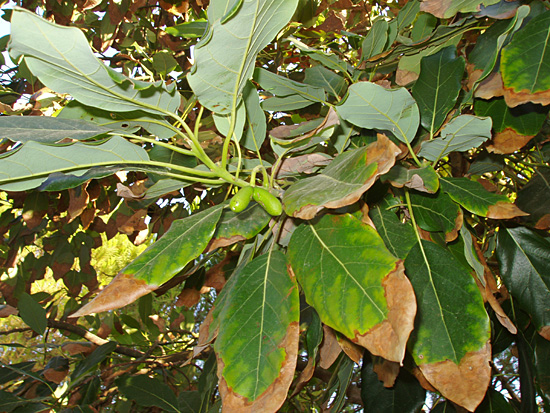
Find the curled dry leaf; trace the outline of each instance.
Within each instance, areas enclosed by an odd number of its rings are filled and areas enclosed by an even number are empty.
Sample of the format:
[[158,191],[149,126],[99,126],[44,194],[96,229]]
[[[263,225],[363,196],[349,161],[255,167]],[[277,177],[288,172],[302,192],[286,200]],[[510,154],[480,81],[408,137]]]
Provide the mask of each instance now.
[[550,214],[545,214],[538,220],[535,226],[536,229],[542,230],[546,230],[550,229]]
[[86,355],[91,353],[98,347],[92,343],[84,342],[70,342],[62,345],[61,349],[69,354],[69,355],[84,354]]
[[493,143],[486,147],[489,152],[499,154],[511,154],[520,149],[528,143],[535,135],[522,135],[517,132],[511,128],[507,128],[502,131],[494,135],[492,142]]
[[341,348],[348,357],[356,363],[360,364],[364,352],[363,348],[353,343],[345,337],[341,335],[337,335],[337,341]]
[[334,362],[338,357],[342,351],[342,349],[339,344],[337,340],[335,335],[334,330],[326,325],[323,325],[323,340],[319,349],[319,366],[324,369],[328,369]]
[[192,307],[198,303],[200,299],[200,293],[197,289],[193,288],[187,288],[182,290],[182,292],[178,296],[175,304],[177,307],[184,306],[188,308]]
[[404,265],[401,259],[397,264],[395,270],[391,272],[383,279],[382,284],[385,290],[385,297],[387,302],[388,312],[387,318],[363,335],[357,334],[353,341],[366,348],[373,354],[378,355],[388,360],[402,362],[405,352],[407,340],[414,326],[414,320],[417,308],[415,294],[411,284],[404,272]]
[[18,309],[10,305],[1,305],[0,308],[0,318],[5,318],[11,315],[15,315],[18,314]]
[[210,327],[213,320],[213,307],[208,313],[206,317],[201,325],[199,329],[199,338],[197,344],[193,349],[193,357],[197,356],[214,341],[217,336],[218,330],[216,329],[210,332]]
[[380,358],[373,358],[373,370],[377,375],[379,380],[383,383],[384,387],[389,388],[393,387],[398,376],[400,371],[400,367],[399,363],[390,361]]
[[287,330],[287,334],[281,342],[280,347],[284,348],[286,352],[286,356],[280,368],[280,373],[276,380],[254,401],[250,401],[243,397],[235,393],[228,387],[223,375],[224,364],[222,360],[218,358],[218,367],[219,389],[223,404],[224,413],[247,413],[264,412],[262,413],[276,412],[284,402],[287,396],[288,390],[294,377],[298,352],[299,336],[299,322],[291,322]]
[[539,334],[547,340],[549,340],[550,342],[550,326],[544,326],[539,330]]
[[446,398],[470,411],[474,411],[484,398],[491,379],[491,346],[488,341],[485,346],[478,351],[469,352],[463,357],[458,365],[449,360],[444,361],[431,364],[420,365],[419,367],[426,379]]
[[277,172],[277,178],[301,173],[310,174],[314,172],[318,167],[327,165],[332,161],[332,157],[321,153],[313,153],[284,159]]
[[492,309],[493,309],[497,318],[503,327],[504,327],[512,334],[517,334],[517,328],[506,314],[502,308],[500,304],[491,291],[491,288],[487,282],[485,288],[485,293],[484,295]]
[[521,216],[528,216],[529,214],[524,212],[520,209],[514,204],[506,202],[497,202],[496,204],[489,206],[487,216],[487,218],[496,219],[509,219]]
[[94,299],[68,317],[74,318],[104,311],[106,311],[122,307],[133,302],[139,298],[157,289],[158,285],[149,285],[143,280],[138,280],[132,275],[120,273],[112,280],[110,284],[101,291]]

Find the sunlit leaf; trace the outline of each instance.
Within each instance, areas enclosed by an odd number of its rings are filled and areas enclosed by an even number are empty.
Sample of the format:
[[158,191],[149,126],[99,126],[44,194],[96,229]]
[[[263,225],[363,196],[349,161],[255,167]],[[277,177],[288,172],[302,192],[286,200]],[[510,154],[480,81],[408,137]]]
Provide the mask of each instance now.
[[299,302],[297,285],[287,272],[285,255],[277,251],[271,251],[256,258],[232,275],[232,282],[221,291],[223,299],[215,308],[213,316],[222,320],[214,347],[218,361],[218,371],[220,391],[225,409],[242,412],[276,412],[284,401],[293,378],[298,349],[299,321]]
[[395,157],[401,152],[390,140],[383,135],[379,135],[378,141],[368,146],[345,152],[334,159],[321,174],[301,180],[289,187],[283,196],[283,204],[287,214],[304,219],[312,219],[322,208],[339,208],[356,202],[361,196],[374,182],[379,175],[388,171],[394,165]]
[[334,216],[326,215],[317,222],[301,225],[294,231],[288,249],[289,261],[305,294],[307,302],[315,308],[324,323],[340,332],[353,341],[367,348],[372,354],[379,355],[389,360],[401,362],[404,355],[406,341],[411,330],[416,310],[415,300],[410,284],[404,275],[402,263],[388,252],[382,240],[375,230],[349,215]]
[[481,296],[474,280],[465,268],[445,249],[431,242],[423,241],[410,251],[405,262],[406,272],[414,288],[418,305],[418,312],[415,322],[415,327],[408,345],[415,361],[428,381],[445,397],[471,411],[482,401],[490,381],[491,369],[489,363],[491,356],[489,340],[490,336],[490,324]]
[[24,55],[26,64],[34,75],[49,88],[60,93],[68,93],[84,104],[106,110],[118,112],[140,110],[162,115],[166,112],[174,112],[179,105],[180,98],[174,86],[168,87],[159,82],[154,84],[130,79],[104,65],[94,56],[82,31],[74,27],[60,26],[43,19],[25,9],[15,8],[12,15],[9,49],[12,57],[17,59]]
[[407,90],[403,88],[389,90],[372,82],[359,82],[352,85],[348,91],[348,96],[342,104],[336,107],[338,114],[347,121],[364,128],[388,130],[394,134],[396,138],[403,142],[412,142],[418,128],[420,119],[418,107],[415,101]]
[[209,109],[217,113],[226,114],[236,107],[245,84],[252,76],[257,55],[275,36],[288,22],[294,13],[299,0],[287,0],[283,1],[269,0],[244,0],[233,16],[224,22],[223,19],[229,7],[229,3],[237,4],[228,0],[215,0],[210,3],[208,17],[209,33],[205,35],[194,51],[195,65],[194,69],[188,76],[189,83],[201,103]]

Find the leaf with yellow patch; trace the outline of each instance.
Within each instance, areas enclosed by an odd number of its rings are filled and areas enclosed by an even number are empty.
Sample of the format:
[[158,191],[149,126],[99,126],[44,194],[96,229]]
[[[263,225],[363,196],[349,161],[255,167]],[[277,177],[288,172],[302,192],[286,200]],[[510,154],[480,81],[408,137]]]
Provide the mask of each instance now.
[[354,342],[366,348],[372,353],[393,361],[402,362],[408,337],[412,329],[417,304],[409,281],[405,276],[402,262],[389,253],[380,237],[374,229],[350,215],[338,216],[326,215],[317,222],[300,226],[294,231],[288,249],[289,261],[305,294],[307,302],[315,308],[323,322],[343,334]]
[[367,146],[348,151],[336,157],[325,169],[321,174],[301,180],[290,186],[283,196],[283,204],[287,214],[303,219],[312,219],[322,208],[338,208],[349,205],[357,201],[368,188],[372,186],[378,176],[387,172],[394,165],[396,156],[402,151],[384,135],[379,134],[377,141]]

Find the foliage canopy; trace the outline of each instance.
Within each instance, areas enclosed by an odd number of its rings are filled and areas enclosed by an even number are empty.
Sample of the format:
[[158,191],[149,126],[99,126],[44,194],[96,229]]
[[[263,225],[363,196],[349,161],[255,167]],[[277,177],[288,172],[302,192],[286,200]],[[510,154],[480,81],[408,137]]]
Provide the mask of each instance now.
[[542,1],[504,1],[213,0],[21,1],[3,17],[11,22],[11,34],[0,41],[16,65],[3,65],[0,126],[0,266],[0,316],[6,321],[0,351],[0,411],[119,411],[217,412],[392,411],[550,411],[550,152],[548,116],[550,100],[550,4]]

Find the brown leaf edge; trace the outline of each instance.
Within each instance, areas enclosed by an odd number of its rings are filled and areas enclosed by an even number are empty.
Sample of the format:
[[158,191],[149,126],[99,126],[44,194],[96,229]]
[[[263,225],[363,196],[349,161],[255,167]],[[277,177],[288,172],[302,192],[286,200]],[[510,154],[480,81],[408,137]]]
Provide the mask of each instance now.
[[539,334],[544,338],[549,341],[550,341],[550,326],[546,325],[548,326],[544,326],[539,330]]
[[371,143],[366,151],[366,160],[365,165],[369,165],[372,163],[377,163],[377,170],[365,181],[361,187],[342,198],[334,201],[330,201],[320,205],[306,205],[293,213],[294,217],[306,220],[314,219],[318,212],[324,208],[337,209],[354,203],[360,199],[364,192],[368,190],[374,183],[379,176],[386,173],[394,166],[396,157],[401,153],[401,149],[394,144],[385,134],[378,133],[376,142]]
[[492,153],[501,154],[511,154],[520,149],[528,143],[536,135],[522,135],[513,129],[509,127],[502,131],[495,134],[493,138],[492,144],[487,146],[487,150]]
[[158,285],[148,285],[144,280],[140,280],[129,274],[119,273],[95,298],[77,311],[68,317],[75,318],[95,313],[116,309],[127,305],[133,302],[139,298],[157,289]]
[[457,216],[455,220],[455,225],[453,229],[445,234],[445,241],[448,242],[454,241],[458,236],[458,234],[463,224],[463,213],[461,209],[459,209],[458,212]]
[[420,365],[419,367],[424,376],[428,381],[432,385],[446,398],[472,412],[473,412],[482,401],[489,386],[491,379],[491,368],[490,364],[491,356],[491,346],[488,341],[480,350],[466,353],[458,365],[451,361],[447,360],[431,364]]
[[279,375],[271,385],[255,400],[251,401],[246,398],[235,393],[228,386],[223,376],[224,364],[220,357],[216,354],[218,367],[217,372],[219,380],[219,389],[222,400],[223,408],[223,413],[251,413],[260,412],[264,413],[277,412],[287,398],[287,394],[293,379],[297,361],[299,338],[299,322],[291,322],[287,328],[287,332],[279,347],[286,349],[286,356],[282,364]]
[[530,214],[523,211],[518,207],[514,204],[509,202],[504,201],[500,201],[495,204],[488,207],[488,211],[486,217],[493,219],[509,219],[521,216],[526,216]]
[[405,355],[406,345],[408,338],[414,327],[414,321],[417,309],[416,299],[413,288],[409,280],[405,275],[403,261],[399,260],[396,265],[396,268],[383,278],[382,284],[385,290],[385,294],[388,310],[387,318],[364,334],[356,333],[355,337],[352,341],[366,348],[373,354],[382,357],[387,360],[397,362],[401,364]]

